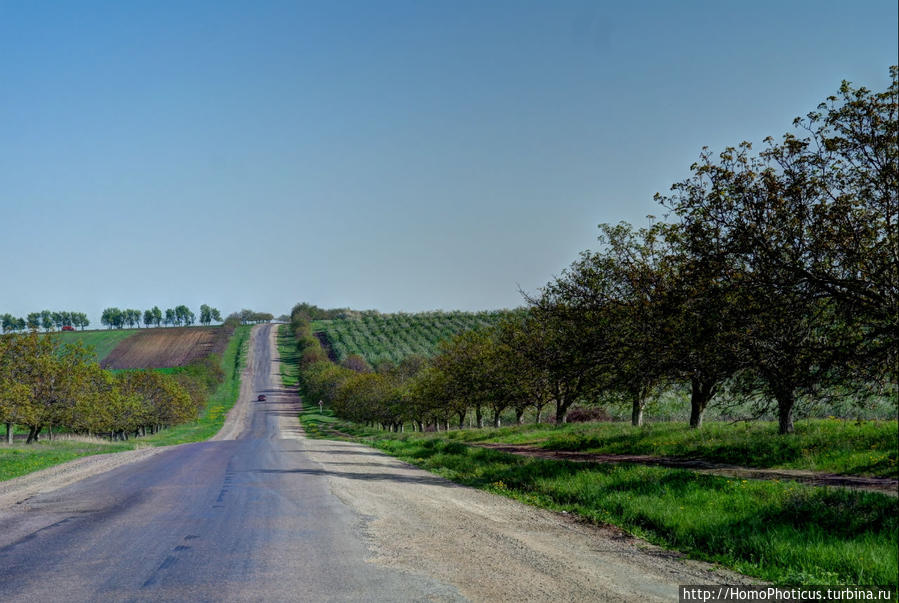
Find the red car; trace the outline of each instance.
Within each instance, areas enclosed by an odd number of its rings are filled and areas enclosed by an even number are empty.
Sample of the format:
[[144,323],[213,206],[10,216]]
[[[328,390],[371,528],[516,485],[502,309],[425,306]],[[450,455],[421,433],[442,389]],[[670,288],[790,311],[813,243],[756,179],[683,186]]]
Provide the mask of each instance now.
[[266,396],[263,394],[259,394],[257,398],[257,401],[264,401],[266,400]]
[[64,331],[75,331],[75,329],[74,327],[69,325],[64,325],[66,326],[62,326],[61,330]]

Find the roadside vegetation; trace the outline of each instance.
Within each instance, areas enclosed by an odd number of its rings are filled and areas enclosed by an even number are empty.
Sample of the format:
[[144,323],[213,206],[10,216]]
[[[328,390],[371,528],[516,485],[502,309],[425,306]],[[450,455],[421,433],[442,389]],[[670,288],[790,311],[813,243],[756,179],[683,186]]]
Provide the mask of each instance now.
[[[658,544],[780,584],[872,584],[896,586],[899,510],[896,499],[883,494],[786,482],[729,478],[686,470],[628,464],[577,463],[524,457],[466,445],[477,442],[529,443],[546,449],[685,457],[752,467],[789,468],[896,478],[899,344],[899,149],[899,69],[893,67],[890,89],[878,93],[846,83],[812,112],[794,122],[795,129],[755,154],[747,142],[715,154],[704,148],[689,177],[658,198],[667,218],[640,229],[625,223],[600,226],[600,249],[586,252],[535,295],[525,297],[526,307],[489,325],[451,335],[429,356],[398,351],[393,361],[371,364],[362,356],[334,354],[336,336],[316,337],[316,331],[340,318],[342,343],[358,325],[307,303],[294,307],[290,327],[296,340],[300,383],[308,409],[300,417],[309,436],[356,439],[455,481],[622,528]],[[681,425],[654,423],[652,419],[677,418]]]
[[[575,514],[597,524],[613,524],[647,541],[685,553],[692,558],[714,562],[748,575],[779,584],[874,584],[896,588],[899,538],[899,516],[896,499],[881,494],[802,485],[791,482],[734,479],[675,469],[622,464],[598,464],[534,459],[466,445],[453,438],[460,434],[483,433],[487,430],[427,434],[386,432],[339,420],[328,409],[322,414],[311,408],[300,415],[305,432],[311,437],[350,439],[371,445],[393,456],[461,484],[485,490],[548,509]],[[780,439],[773,430],[768,439]]]
[[[54,377],[55,386],[50,397],[35,396],[34,391],[45,392],[40,383],[29,383],[20,375],[0,381],[0,421],[6,422],[8,429],[0,450],[0,480],[8,479],[81,456],[126,450],[141,446],[158,446],[205,440],[220,429],[227,413],[238,397],[241,369],[245,365],[250,326],[236,328],[222,356],[210,355],[187,366],[158,370],[105,371],[89,358],[89,352],[80,345],[67,344],[61,357],[54,354],[52,336],[27,335],[7,336],[0,343],[0,375],[8,376],[22,346],[34,346],[40,354],[18,367],[41,366],[40,379]],[[27,443],[13,440],[15,424],[27,430]],[[43,428],[52,424],[54,428],[42,436]],[[61,360],[54,366],[51,355]]]
[[492,429],[454,430],[439,434],[427,434],[465,443],[497,443],[534,446],[546,450],[629,455],[647,455],[699,460],[756,468],[793,469],[852,475],[899,478],[897,455],[899,448],[899,427],[896,420],[858,422],[831,418],[797,422],[794,435],[788,438],[778,437],[776,422],[746,422],[736,425],[717,422],[708,423],[702,430],[691,429],[685,425],[673,423],[649,423],[637,431],[622,423],[600,422],[571,423],[562,425],[533,424]]
[[[299,303],[291,313],[306,395],[329,404],[340,417],[396,431],[464,427],[472,414],[477,428],[489,421],[497,428],[509,413],[521,424],[531,412],[539,423],[547,411],[557,425],[567,422],[574,405],[605,409],[610,417],[627,408],[632,426],[641,427],[657,401],[688,390],[689,426],[700,430],[710,408],[727,407],[729,420],[776,420],[780,435],[794,434],[796,418],[834,416],[859,420],[897,416],[899,341],[899,150],[899,68],[892,67],[892,86],[879,93],[845,83],[816,109],[793,123],[796,128],[755,155],[747,142],[715,154],[704,148],[689,178],[673,185],[670,195],[657,196],[669,219],[638,230],[626,223],[600,226],[600,250],[584,252],[570,267],[533,296],[526,296],[527,309],[502,316],[495,324],[464,331],[444,340],[431,358],[409,353],[409,344],[393,350],[397,361],[371,364],[362,356],[329,354],[316,334],[316,324],[340,325],[324,342],[338,348],[370,328],[347,310],[323,310]],[[416,329],[403,334],[404,339],[425,339]],[[389,349],[391,340],[383,336],[377,344]]]

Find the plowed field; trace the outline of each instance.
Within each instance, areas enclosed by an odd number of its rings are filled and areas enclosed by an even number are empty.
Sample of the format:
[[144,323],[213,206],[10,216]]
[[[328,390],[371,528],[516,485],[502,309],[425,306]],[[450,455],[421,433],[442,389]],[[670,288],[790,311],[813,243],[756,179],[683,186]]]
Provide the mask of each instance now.
[[183,366],[213,353],[222,354],[233,331],[224,327],[186,327],[184,328],[164,328],[148,329],[120,342],[102,362],[101,367],[109,369],[161,368]]

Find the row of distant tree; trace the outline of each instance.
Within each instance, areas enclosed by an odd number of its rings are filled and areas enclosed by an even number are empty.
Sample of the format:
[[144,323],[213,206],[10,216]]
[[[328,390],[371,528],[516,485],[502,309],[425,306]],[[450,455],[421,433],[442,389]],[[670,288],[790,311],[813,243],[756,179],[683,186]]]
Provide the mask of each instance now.
[[248,309],[243,309],[239,312],[235,312],[229,315],[224,322],[226,326],[235,326],[243,324],[257,324],[270,322],[275,319],[273,314],[264,312],[259,312]]
[[0,315],[0,324],[4,333],[23,331],[27,329],[37,330],[42,328],[47,331],[64,327],[75,327],[83,329],[91,324],[86,314],[79,312],[42,310],[44,311],[30,313],[24,318],[14,316],[8,313]]
[[[223,322],[229,326],[269,322],[274,319],[273,314],[246,309],[230,314],[224,320],[219,310],[206,304],[201,304],[198,316],[186,304],[163,310],[156,306],[143,311],[136,309],[121,309],[117,307],[111,307],[104,309],[101,315],[101,324],[111,329],[171,326],[190,326],[198,322],[205,326]],[[45,311],[29,313],[26,318],[16,317],[8,313],[0,315],[0,325],[4,333],[43,329],[47,331],[70,327],[83,329],[91,324],[85,312]],[[286,320],[287,316],[281,316],[282,320]]]
[[[175,326],[190,326],[197,321],[197,315],[185,305],[179,305],[174,308],[169,308],[164,311],[155,306],[142,312],[136,309],[121,309],[114,307],[104,309],[101,316],[101,324],[110,328],[138,328],[142,325],[146,327]],[[222,322],[222,318],[219,310],[204,304],[200,306],[199,323],[207,326],[215,322]]]
[[795,409],[825,397],[843,396],[859,404],[878,396],[895,398],[899,371],[899,97],[899,68],[891,68],[892,86],[879,93],[845,84],[814,111],[794,122],[797,129],[755,154],[747,142],[716,155],[705,149],[686,180],[673,184],[670,195],[658,196],[667,219],[638,230],[625,223],[601,226],[600,250],[586,252],[528,301],[527,312],[511,315],[497,326],[456,336],[431,360],[373,372],[363,364],[341,367],[328,362],[309,326],[310,307],[297,307],[294,318],[307,396],[331,402],[338,413],[350,419],[397,427],[407,422],[446,424],[473,409],[480,425],[482,409],[491,413],[497,426],[502,411],[513,407],[519,417],[529,405],[539,413],[543,405],[555,406],[556,422],[564,422],[572,403],[628,405],[634,426],[641,425],[647,403],[658,391],[681,385],[690,386],[691,426],[700,427],[704,410],[727,390],[756,405],[759,413],[777,415],[781,434],[792,432]]

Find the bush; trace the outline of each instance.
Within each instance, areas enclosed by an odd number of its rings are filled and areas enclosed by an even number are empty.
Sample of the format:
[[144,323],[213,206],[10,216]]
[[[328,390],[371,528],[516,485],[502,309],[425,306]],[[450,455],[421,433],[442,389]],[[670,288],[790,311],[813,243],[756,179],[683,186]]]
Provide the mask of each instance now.
[[574,423],[599,422],[609,422],[613,419],[605,409],[596,407],[590,407],[574,406],[569,411],[567,415],[567,422]]

